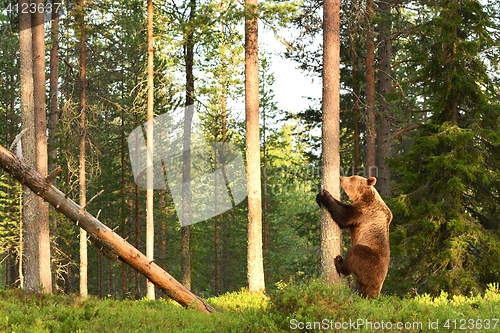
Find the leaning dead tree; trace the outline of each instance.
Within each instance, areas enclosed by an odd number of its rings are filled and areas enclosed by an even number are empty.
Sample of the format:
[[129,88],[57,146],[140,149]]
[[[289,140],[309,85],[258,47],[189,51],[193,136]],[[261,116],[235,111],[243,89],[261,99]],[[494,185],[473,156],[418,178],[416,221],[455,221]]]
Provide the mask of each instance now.
[[142,274],[170,297],[185,307],[190,307],[206,313],[211,313],[214,309],[194,294],[165,271],[108,227],[90,214],[83,208],[70,199],[63,193],[50,183],[50,179],[54,177],[52,172],[46,179],[35,170],[22,161],[10,151],[0,145],[0,167],[21,183],[29,188],[36,194],[44,199],[81,228],[87,231],[91,239],[108,257],[125,262]]

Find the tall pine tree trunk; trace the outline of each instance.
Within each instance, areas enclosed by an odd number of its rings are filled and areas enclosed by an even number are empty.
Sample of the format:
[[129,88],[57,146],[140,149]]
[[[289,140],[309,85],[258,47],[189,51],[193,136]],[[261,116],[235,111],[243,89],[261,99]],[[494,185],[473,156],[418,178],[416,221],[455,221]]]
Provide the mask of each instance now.
[[[358,74],[359,58],[357,52],[357,40],[356,36],[359,29],[358,23],[353,20],[348,23],[348,29],[350,44],[350,54],[352,70],[351,80],[352,78],[352,94],[353,128],[354,132],[353,135],[354,139],[353,156],[353,161],[352,174],[358,174],[360,158],[359,141],[359,119],[360,101],[361,89]],[[356,3],[352,2],[349,10],[353,12],[357,10]]]
[[391,157],[391,139],[392,141],[390,118],[390,106],[386,98],[392,91],[391,66],[392,47],[391,30],[392,22],[390,18],[391,10],[391,1],[383,1],[379,3],[379,7],[381,18],[378,23],[378,56],[379,60],[378,65],[378,94],[379,98],[377,118],[377,135],[376,139],[377,147],[377,159],[378,173],[377,188],[380,194],[384,197],[391,197],[391,179],[390,170],[387,164],[386,160]]
[[265,290],[262,247],[262,201],[261,188],[259,122],[259,87],[258,74],[259,70],[258,63],[258,15],[257,0],[245,0],[245,98],[246,120],[246,151],[247,165],[246,172],[248,199],[248,246],[247,261],[248,269],[247,273],[249,289],[250,292],[259,292]]
[[[30,166],[34,166],[36,157],[35,148],[34,118],[33,85],[33,76],[31,15],[22,11],[19,13],[20,19],[20,96],[22,127],[25,132],[22,139],[22,156],[24,161]],[[37,241],[36,237],[38,228],[36,222],[38,207],[38,202],[35,198],[35,194],[25,186],[23,186],[22,234],[21,249],[23,257],[22,264],[22,273],[20,277],[21,287],[27,290],[38,290],[40,283],[38,271],[38,256]],[[30,4],[30,0],[19,0],[19,8]]]
[[[26,131],[22,140],[22,147],[24,159],[29,165],[34,166],[43,175],[47,175],[47,160],[46,117],[45,100],[46,96],[45,81],[45,65],[44,14],[39,12],[32,15],[20,11],[20,66],[22,125]],[[30,191],[24,187],[23,192],[23,220],[24,272],[24,289],[52,293],[52,284],[50,260],[50,243],[48,209],[48,205]],[[23,8],[29,1],[20,0],[18,8]]]
[[[58,97],[58,92],[59,88],[58,84],[59,74],[59,16],[58,12],[54,10],[51,14],[51,39],[50,62],[49,101],[48,134],[48,168],[49,172],[57,168],[58,141],[57,137],[59,116]],[[56,234],[57,226],[57,214],[52,213],[55,211],[50,207],[51,214],[49,214],[50,224],[50,234]],[[53,178],[52,183],[57,186],[57,178]],[[58,281],[53,281],[55,285]],[[61,280],[67,279],[67,277]]]
[[[48,140],[49,150],[49,172],[57,168],[57,134],[58,130],[57,129],[59,117],[58,96],[58,92],[59,88],[58,84],[59,74],[59,14],[54,10],[51,15],[51,42],[52,42],[50,54],[50,64],[49,103],[49,115],[48,124],[49,136]],[[51,218],[52,228],[55,229],[57,225],[55,217]],[[56,178],[51,182],[56,185]]]
[[[126,133],[125,126],[125,109],[121,107],[121,154],[120,158],[121,162],[121,204],[120,213],[121,217],[120,226],[121,235],[123,238],[127,238],[127,234],[126,225],[127,217],[131,214],[132,210],[127,203],[127,185],[129,184],[126,180],[126,162],[125,152],[126,146],[126,141],[125,137]],[[122,295],[122,299],[126,299],[128,291],[127,266],[124,264],[122,264],[122,273],[121,271],[122,279],[121,283]]]
[[376,176],[377,169],[376,162],[376,129],[375,106],[375,60],[374,37],[373,17],[374,15],[374,4],[373,0],[367,0],[366,10],[367,20],[366,51],[366,116],[366,159],[365,168],[366,176]]
[[[147,0],[147,32],[148,46],[147,69],[148,74],[147,93],[147,147],[148,151],[147,158],[147,165],[150,166],[147,171],[146,228],[146,255],[150,260],[154,260],[154,208],[153,169],[152,167],[154,159],[153,132],[154,105],[154,56],[153,27],[153,0]],[[155,299],[155,286],[149,279],[147,282],[147,295],[150,300]]]
[[[84,18],[85,6],[85,0],[79,0],[78,4],[79,16],[80,48],[80,55],[79,66],[80,72],[79,76],[80,82],[80,100],[79,149],[79,205],[86,208],[86,134],[87,130],[86,121],[86,107],[87,103],[86,96],[86,58],[85,43],[86,39]],[[80,229],[80,296],[85,297],[88,295],[88,282],[87,278],[88,274],[88,263],[87,252],[88,248],[87,243],[87,233],[84,229]]]
[[190,149],[191,141],[191,129],[194,112],[194,76],[193,72],[194,60],[194,36],[196,9],[196,0],[190,0],[189,6],[190,10],[186,38],[184,48],[184,53],[186,69],[186,86],[185,109],[183,141],[183,153],[182,196],[181,247],[181,283],[188,288],[191,289],[191,260],[190,237],[191,209],[191,189],[190,185],[191,171],[191,153]]
[[[323,11],[323,86],[322,144],[323,149],[322,154],[323,161],[322,186],[326,189],[336,198],[340,198],[339,178],[340,174],[340,101],[340,0],[325,0]],[[340,274],[335,270],[334,258],[341,254],[341,231],[326,209],[322,209],[321,224],[321,273],[324,280],[330,283],[340,282]]]
[[[36,167],[38,172],[44,176],[48,176],[48,165],[47,128],[46,96],[45,59],[45,45],[44,12],[38,11],[32,16],[33,36],[33,67],[34,89],[34,106],[36,149]],[[37,221],[38,225],[38,239],[39,261],[40,284],[44,292],[52,293],[51,259],[50,248],[49,206],[49,204],[39,198],[36,198],[39,202],[38,207]],[[44,4],[44,0],[35,0],[37,7]]]
[[[220,81],[221,87],[220,105],[221,111],[220,110],[221,120],[221,142],[227,142],[227,84],[228,86],[226,69],[228,64],[226,56],[226,51],[229,43],[224,38],[219,48],[221,57],[221,77]],[[218,215],[214,217],[214,294],[218,296],[221,292],[221,281],[223,277],[221,273],[221,238],[225,236],[223,232],[221,236],[221,223],[222,215]],[[220,4],[220,9],[223,13],[228,8],[224,0],[222,0]],[[222,19],[220,30],[224,35],[226,24],[224,19]],[[222,146],[221,159],[225,164],[225,152],[224,147]],[[216,164],[217,158],[214,158],[214,170],[218,170],[218,165]],[[214,137],[214,141],[218,140],[218,133],[215,133]],[[222,251],[227,251],[223,245]],[[219,199],[215,198],[215,203],[217,203]],[[225,176],[224,165],[222,170]]]
[[[36,143],[36,163],[37,171],[44,176],[48,176],[48,160],[47,133],[46,91],[45,64],[45,45],[44,12],[38,11],[32,16],[33,36],[33,62],[34,94],[35,129]],[[38,207],[37,221],[39,230],[38,238],[40,282],[43,292],[52,293],[51,259],[50,248],[49,205],[40,198],[36,198],[39,202]],[[44,0],[36,0],[37,9],[44,4]]]
[[[133,187],[133,198],[134,196],[133,205],[133,214],[134,218],[133,218],[135,226],[135,247],[140,250],[141,246],[141,232],[140,213],[141,215],[140,206],[140,189],[138,185],[134,183]],[[136,299],[142,298],[141,291],[141,276],[139,272],[135,272],[135,295],[134,295]],[[135,118],[134,122],[136,127],[140,126],[139,120],[137,114],[135,114],[134,117]],[[138,84],[137,79],[135,84]]]

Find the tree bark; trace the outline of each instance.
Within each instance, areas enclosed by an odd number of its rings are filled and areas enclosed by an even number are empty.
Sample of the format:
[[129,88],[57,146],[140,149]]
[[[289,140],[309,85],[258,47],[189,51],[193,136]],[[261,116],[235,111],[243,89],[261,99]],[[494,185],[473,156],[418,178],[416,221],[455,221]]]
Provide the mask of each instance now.
[[[22,140],[22,147],[23,157],[29,165],[34,167],[45,175],[47,174],[47,143],[46,139],[45,86],[45,53],[43,15],[24,13],[20,11],[20,68],[22,124],[23,129],[27,129]],[[28,189],[23,188],[23,235],[24,271],[21,281],[24,288],[28,290],[52,292],[50,262],[50,244],[48,218],[48,206]],[[22,0],[18,3],[20,8],[30,3]]]
[[184,49],[184,54],[186,69],[185,73],[186,77],[185,114],[184,120],[183,137],[183,153],[182,198],[181,244],[181,281],[186,287],[191,288],[191,260],[190,237],[191,211],[191,188],[190,183],[191,179],[191,129],[194,112],[194,76],[193,72],[194,62],[194,36],[196,9],[196,0],[190,0],[189,5],[190,9],[187,32]]
[[[32,15],[33,37],[33,67],[34,89],[34,106],[36,149],[36,170],[44,176],[48,175],[48,168],[47,125],[46,98],[45,41],[44,18],[44,13],[41,11],[37,11]],[[37,215],[38,225],[38,242],[39,260],[40,284],[44,292],[48,293],[52,293],[51,261],[50,246],[49,205],[39,198],[35,198],[38,200],[38,211]],[[44,0],[35,0],[37,7],[44,4]]]
[[[57,144],[57,129],[59,117],[58,98],[58,92],[59,88],[58,84],[59,72],[59,14],[54,10],[51,15],[51,41],[52,43],[50,53],[50,64],[49,103],[49,115],[48,124],[49,136],[48,140],[49,150],[49,170],[55,170],[57,166],[57,151],[58,153]],[[54,219],[53,222],[54,228],[56,225]],[[55,178],[52,183],[56,184]]]
[[352,70],[352,84],[354,93],[353,94],[353,126],[354,132],[353,134],[354,138],[353,161],[353,175],[358,174],[359,168],[359,119],[359,107],[360,85],[357,77],[358,59],[357,55],[355,51],[355,45],[352,45],[351,48]]
[[[322,186],[330,192],[335,198],[340,198],[340,186],[339,182],[340,176],[340,93],[340,0],[325,0],[323,12],[323,79],[322,104],[323,108],[322,123],[322,161],[323,165],[322,180]],[[340,276],[335,269],[334,258],[341,254],[341,231],[326,209],[322,209],[321,226],[321,273],[324,280],[330,283],[336,283],[340,281]]]
[[248,200],[248,243],[247,264],[248,268],[247,275],[250,292],[260,292],[265,290],[262,247],[262,207],[260,163],[259,116],[258,44],[258,0],[245,0],[245,98],[246,120],[246,156],[247,162],[246,173]]
[[35,170],[20,160],[11,152],[0,145],[0,167],[21,183],[29,188],[37,195],[44,199],[81,228],[85,229],[96,244],[108,257],[125,262],[142,274],[168,295],[184,307],[191,307],[206,313],[211,313],[213,308],[191,292],[161,268],[108,227],[91,215],[85,209],[74,202],[49,182]]
[[[125,140],[126,142],[125,133],[126,133],[125,126],[125,109],[121,107],[121,142],[120,163],[121,177],[120,181],[121,185],[121,200],[120,215],[121,219],[120,223],[121,237],[127,237],[126,224],[127,218],[132,210],[127,209],[126,194],[126,188],[127,184],[126,180],[125,151]],[[127,265],[122,265],[122,269],[121,273],[122,279],[121,285],[122,295],[122,299],[126,298],[128,290],[127,277]]]
[[[85,0],[78,0],[78,15],[80,38],[79,78],[80,82],[80,99],[79,148],[79,203],[81,207],[86,207],[86,134],[87,130],[86,121],[86,107],[87,103],[86,96],[86,55],[85,44],[86,38],[84,17],[85,5]],[[87,297],[88,293],[88,257],[87,234],[84,229],[80,229],[80,285],[79,283],[80,296]]]
[[[35,132],[33,92],[33,75],[31,14],[19,12],[20,20],[20,95],[22,126],[23,130],[27,130],[24,134],[22,140],[22,156],[25,162],[31,166],[35,166],[36,153],[35,150]],[[38,290],[40,283],[38,271],[38,251],[37,247],[38,243],[36,237],[38,228],[36,222],[36,216],[38,209],[38,202],[35,198],[35,194],[30,191],[28,187],[23,187],[23,203],[22,220],[23,232],[21,245],[23,257],[22,263],[23,269],[20,279],[21,287],[27,290]],[[18,2],[21,9],[23,5],[31,3],[27,0],[22,0]]]
[[[59,13],[54,9],[51,14],[51,45],[49,65],[50,69],[49,90],[49,105],[48,130],[48,170],[55,170],[57,167],[58,143],[57,135],[58,133],[59,109],[58,104],[59,103],[58,96],[59,87],[58,83],[59,75]],[[58,218],[56,214],[49,214],[50,234],[54,235],[57,228]],[[57,284],[58,280],[62,282],[67,279],[67,277],[62,279],[55,279],[54,284],[55,286]],[[53,178],[52,183],[57,186],[57,178]],[[59,286],[64,289],[64,285]]]
[[[147,32],[148,46],[147,69],[148,73],[147,94],[147,137],[146,141],[148,153],[147,156],[147,165],[152,167],[147,168],[147,188],[146,211],[146,256],[152,261],[154,257],[154,191],[153,186],[154,178],[152,165],[154,160],[154,151],[153,140],[154,136],[153,129],[154,107],[154,53],[153,30],[153,0],[147,0]],[[147,280],[147,293],[148,299],[152,300],[155,299],[155,288],[151,281]]]
[[375,60],[374,37],[374,28],[373,24],[374,8],[374,4],[373,0],[367,0],[366,10],[367,12],[367,20],[366,53],[366,112],[367,116],[366,121],[366,155],[365,172],[367,177],[377,175],[376,154],[376,129],[375,106]]
[[391,144],[392,138],[391,134],[390,113],[390,106],[386,98],[392,91],[391,64],[392,51],[391,26],[392,22],[390,18],[391,10],[391,1],[383,1],[378,4],[381,16],[381,20],[378,23],[378,56],[379,60],[378,67],[378,95],[379,99],[377,117],[377,130],[376,143],[377,151],[376,155],[378,170],[378,178],[376,186],[380,194],[386,198],[391,196],[391,177],[390,170],[386,162],[391,156]]

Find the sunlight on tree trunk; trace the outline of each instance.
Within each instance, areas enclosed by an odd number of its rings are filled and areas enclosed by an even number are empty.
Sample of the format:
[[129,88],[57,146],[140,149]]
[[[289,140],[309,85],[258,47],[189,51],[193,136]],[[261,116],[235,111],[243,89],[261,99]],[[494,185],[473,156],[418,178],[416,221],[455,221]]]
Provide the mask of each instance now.
[[193,72],[194,62],[194,45],[195,47],[194,35],[196,11],[196,0],[190,0],[189,5],[190,9],[188,30],[184,49],[184,53],[186,69],[185,73],[186,77],[186,86],[185,109],[183,143],[183,164],[182,187],[182,200],[181,255],[181,283],[188,288],[191,288],[191,250],[190,245],[191,201],[191,188],[190,184],[191,170],[191,153],[190,149],[191,141],[191,129],[194,112],[194,76]]
[[[34,98],[34,105],[36,148],[36,161],[37,171],[44,176],[48,175],[47,125],[46,96],[45,40],[44,21],[44,12],[37,11],[32,17],[33,35],[33,56]],[[51,261],[50,247],[49,205],[40,198],[36,198],[39,202],[38,207],[37,221],[39,230],[38,239],[39,263],[40,284],[44,292],[48,293],[52,293]],[[37,0],[35,3],[39,6],[45,2],[42,0]]]
[[366,177],[371,176],[376,176],[377,167],[376,164],[376,130],[375,107],[375,57],[374,34],[373,18],[374,16],[374,4],[373,0],[367,0],[366,9],[367,22],[366,41],[366,123],[366,158],[365,167]]
[[[33,82],[32,39],[31,18],[31,14],[20,12],[20,96],[22,124],[22,128],[27,130],[22,138],[22,156],[24,161],[30,166],[34,166],[36,157],[35,152],[35,135],[34,131],[35,123],[34,119]],[[23,251],[23,273],[21,277],[21,286],[27,290],[37,290],[40,284],[39,276],[37,272],[38,262],[38,253],[36,236],[38,228],[36,222],[38,207],[38,201],[34,199],[36,195],[26,187],[23,187],[23,209],[22,213],[23,225],[23,241],[22,245]],[[31,3],[28,0],[18,2],[20,6]]]
[[246,7],[245,34],[245,98],[246,120],[246,143],[247,165],[246,171],[248,200],[248,250],[247,259],[248,270],[247,274],[248,278],[249,291],[254,292],[265,291],[262,246],[262,208],[260,163],[259,116],[258,45],[258,17],[257,0],[247,0],[245,3]]
[[[153,0],[147,0],[148,22],[147,34],[148,42],[148,52],[147,65],[148,73],[147,96],[147,140],[147,165],[149,166],[147,170],[147,181],[146,228],[146,255],[150,260],[154,260],[154,220],[153,207],[154,203],[153,174],[154,149],[153,142],[154,135],[153,130],[154,106],[154,53],[153,30]],[[147,295],[150,300],[155,299],[155,286],[149,279],[147,282]]]
[[[84,21],[85,1],[83,0],[78,1],[79,19],[80,41],[80,77],[80,130],[79,153],[79,203],[81,207],[86,207],[86,134],[87,130],[86,121],[86,64],[85,35],[85,25]],[[87,243],[87,234],[84,229],[80,229],[80,297],[87,297],[88,293],[88,282],[87,278],[88,272],[88,263],[87,252],[88,248]]]
[[[340,0],[324,0],[323,51],[323,96],[322,137],[323,157],[322,186],[326,189],[336,198],[340,198],[339,178],[340,174],[340,100]],[[321,224],[321,273],[324,280],[330,283],[340,282],[340,276],[334,265],[334,258],[341,254],[341,231],[326,209],[322,209]]]
[[[44,18],[44,13],[36,13],[32,15],[28,13],[20,13],[20,66],[22,125],[27,131],[22,139],[22,148],[24,158],[28,164],[34,166],[42,175],[47,175],[48,162],[46,130],[46,111],[45,55],[44,26],[43,22]],[[48,205],[28,190],[23,188],[23,204],[24,276],[25,280],[20,279],[26,290],[41,291],[51,293],[52,289],[49,224]],[[20,7],[27,3],[20,1]]]

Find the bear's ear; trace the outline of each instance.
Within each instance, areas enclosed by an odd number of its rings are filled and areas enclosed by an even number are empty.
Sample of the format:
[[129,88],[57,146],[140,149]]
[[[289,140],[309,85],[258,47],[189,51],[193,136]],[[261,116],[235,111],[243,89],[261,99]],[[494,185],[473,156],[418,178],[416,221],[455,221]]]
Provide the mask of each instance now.
[[374,186],[376,183],[376,178],[374,177],[369,177],[367,180],[367,185],[370,186]]

